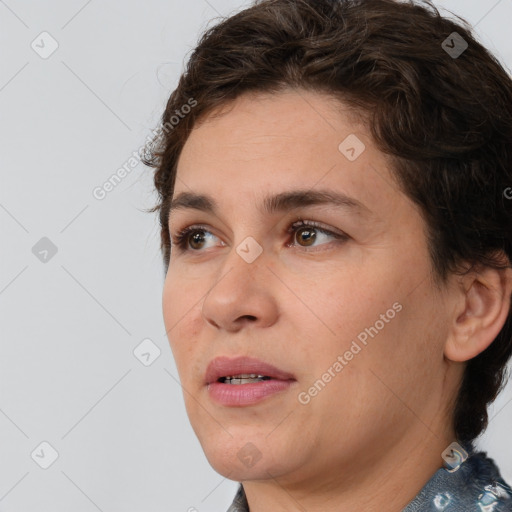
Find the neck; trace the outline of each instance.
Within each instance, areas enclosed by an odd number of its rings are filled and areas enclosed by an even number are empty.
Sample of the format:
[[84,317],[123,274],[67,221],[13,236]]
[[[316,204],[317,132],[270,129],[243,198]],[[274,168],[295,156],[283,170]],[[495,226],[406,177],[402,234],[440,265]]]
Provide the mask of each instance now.
[[421,490],[437,470],[443,467],[442,453],[455,438],[451,429],[440,435],[431,431],[423,423],[415,422],[415,430],[384,449],[377,442],[374,450],[365,452],[369,455],[366,461],[364,455],[351,463],[337,464],[328,467],[324,464],[320,467],[312,468],[314,474],[303,475],[294,479],[289,476],[253,481],[248,481],[243,484],[251,512],[264,512],[270,510],[277,512],[293,512],[297,511],[318,512],[351,512],[355,510],[365,510],[365,512],[395,512],[404,508]]

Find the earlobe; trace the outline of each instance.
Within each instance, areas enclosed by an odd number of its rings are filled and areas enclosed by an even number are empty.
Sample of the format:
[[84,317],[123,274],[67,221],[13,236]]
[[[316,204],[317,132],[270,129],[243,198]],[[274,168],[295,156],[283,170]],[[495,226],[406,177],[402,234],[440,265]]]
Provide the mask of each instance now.
[[445,345],[445,357],[451,361],[462,362],[472,359],[485,350],[496,338],[506,321],[510,311],[512,288],[512,269],[509,267],[505,269],[496,269],[485,266],[484,270],[469,273],[463,277],[460,286],[460,306],[453,316],[448,338]]

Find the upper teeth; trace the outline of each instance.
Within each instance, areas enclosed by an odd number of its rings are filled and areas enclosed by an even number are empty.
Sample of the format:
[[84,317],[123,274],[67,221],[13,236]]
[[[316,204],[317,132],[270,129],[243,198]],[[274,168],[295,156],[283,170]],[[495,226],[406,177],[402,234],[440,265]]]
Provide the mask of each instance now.
[[263,375],[251,374],[239,374],[241,375],[232,376],[228,376],[224,377],[227,379],[238,378],[261,378],[265,377]]
[[262,375],[252,374],[242,374],[235,376],[227,376],[220,380],[226,384],[246,384],[260,382],[266,379],[270,379],[271,378]]

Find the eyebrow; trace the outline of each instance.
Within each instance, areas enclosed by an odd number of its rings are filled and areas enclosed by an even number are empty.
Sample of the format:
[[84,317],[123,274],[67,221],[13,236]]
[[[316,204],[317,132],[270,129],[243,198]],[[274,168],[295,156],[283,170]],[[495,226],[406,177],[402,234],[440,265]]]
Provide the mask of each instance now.
[[[321,205],[328,205],[352,211],[356,214],[364,216],[373,213],[368,207],[354,198],[342,193],[334,192],[330,190],[314,190],[298,189],[300,190],[287,191],[265,197],[262,203],[262,207],[260,211],[267,214],[271,214],[306,207]],[[217,216],[218,211],[218,207],[217,203],[213,197],[203,194],[199,194],[188,192],[182,192],[175,197],[171,202],[169,209],[169,215],[176,210],[191,209],[213,214]]]

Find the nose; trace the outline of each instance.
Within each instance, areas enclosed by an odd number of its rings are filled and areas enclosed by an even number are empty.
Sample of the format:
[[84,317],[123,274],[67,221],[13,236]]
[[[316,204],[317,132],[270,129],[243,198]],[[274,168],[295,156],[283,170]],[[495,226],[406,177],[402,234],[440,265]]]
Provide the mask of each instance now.
[[268,260],[264,251],[251,262],[251,258],[245,258],[243,251],[248,246],[242,243],[238,248],[242,256],[237,251],[237,247],[233,248],[217,278],[213,283],[203,302],[202,309],[203,318],[213,327],[231,332],[236,332],[245,326],[250,325],[257,327],[269,327],[277,320],[279,309],[275,291],[279,282],[267,266]]

